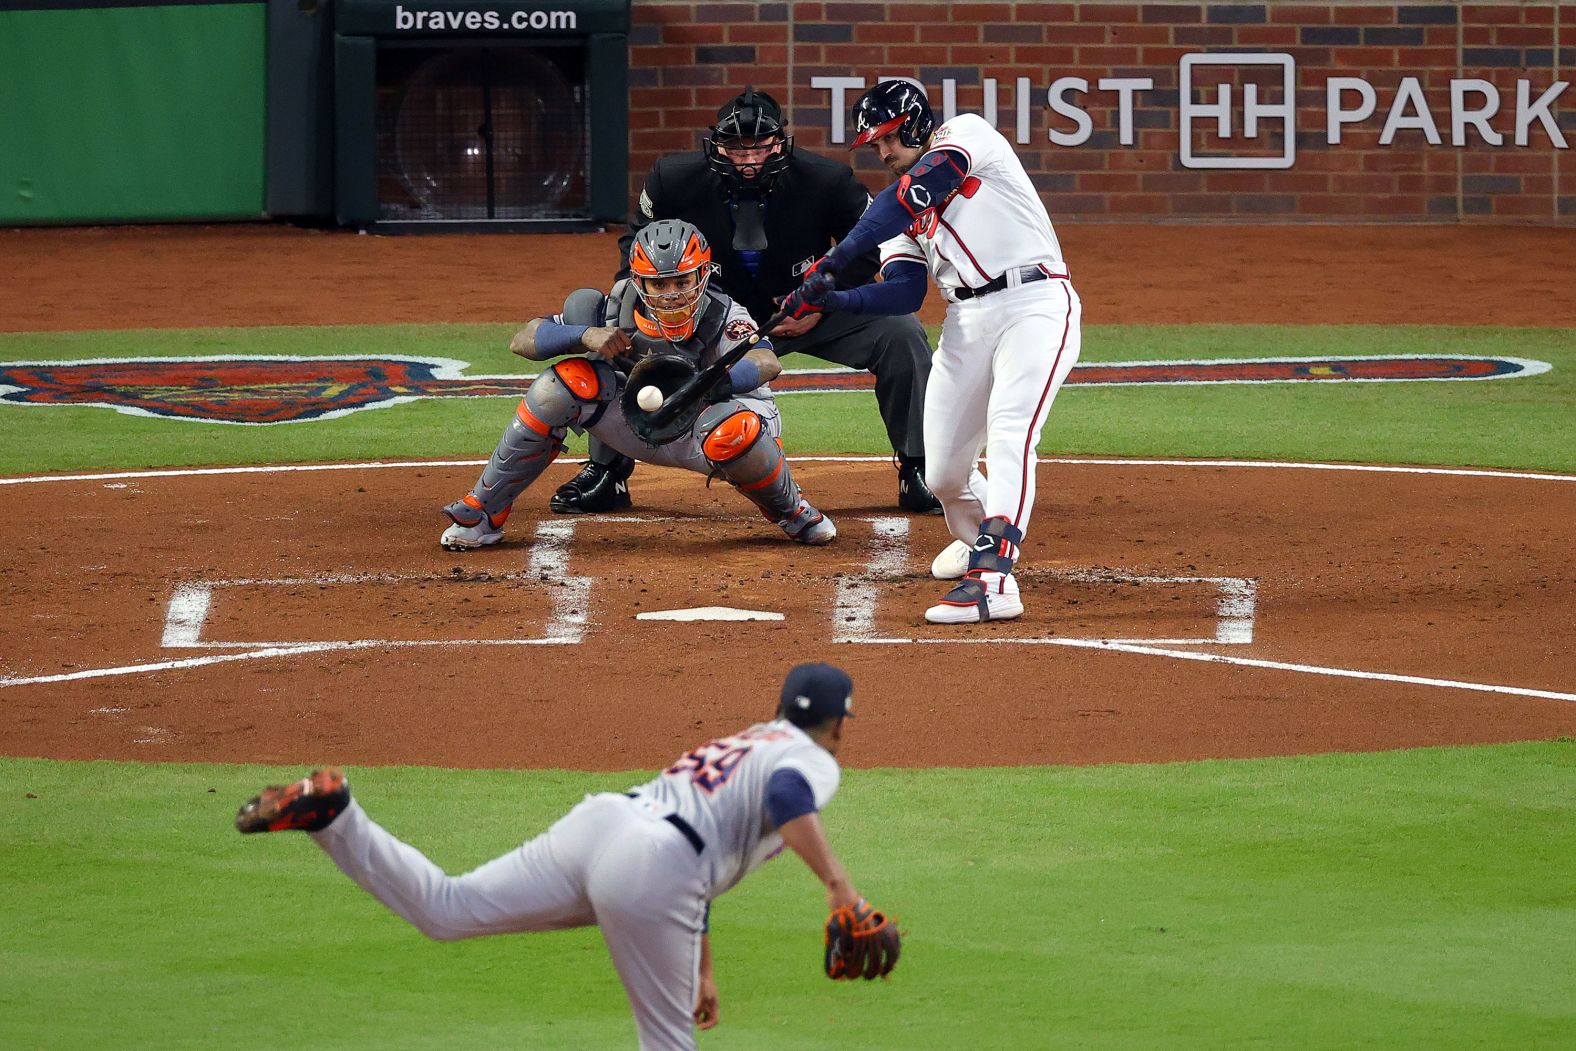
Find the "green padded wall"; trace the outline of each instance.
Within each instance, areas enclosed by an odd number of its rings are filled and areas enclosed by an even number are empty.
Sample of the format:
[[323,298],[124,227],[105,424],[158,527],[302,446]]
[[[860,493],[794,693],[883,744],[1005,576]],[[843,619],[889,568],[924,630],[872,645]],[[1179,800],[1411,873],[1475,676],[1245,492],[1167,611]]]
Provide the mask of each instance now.
[[0,223],[51,223],[175,219],[256,218],[264,212],[265,138],[265,7],[261,2],[74,10],[3,10],[0,20]]

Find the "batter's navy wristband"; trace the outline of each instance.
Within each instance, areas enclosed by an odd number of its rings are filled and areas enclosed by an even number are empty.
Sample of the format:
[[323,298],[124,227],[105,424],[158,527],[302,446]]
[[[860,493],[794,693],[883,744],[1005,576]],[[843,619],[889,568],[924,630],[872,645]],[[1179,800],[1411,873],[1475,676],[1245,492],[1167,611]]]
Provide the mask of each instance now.
[[545,318],[536,330],[535,339],[537,352],[545,356],[557,356],[575,353],[583,349],[581,338],[589,326],[560,324]]
[[760,368],[756,362],[748,359],[743,359],[730,367],[728,373],[734,392],[743,393],[753,390],[761,384]]

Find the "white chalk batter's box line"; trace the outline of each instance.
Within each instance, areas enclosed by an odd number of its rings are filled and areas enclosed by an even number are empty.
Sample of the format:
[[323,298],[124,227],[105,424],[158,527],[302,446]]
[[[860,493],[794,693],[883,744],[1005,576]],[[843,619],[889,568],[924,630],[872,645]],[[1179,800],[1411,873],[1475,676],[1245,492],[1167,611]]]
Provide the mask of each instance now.
[[[588,594],[575,589],[590,586],[589,578],[555,578],[564,581],[562,614],[542,638],[527,640],[355,640],[261,645],[257,648],[33,676],[0,676],[0,688],[72,682],[200,668],[243,661],[275,659],[328,652],[420,646],[565,644],[579,642],[584,635]],[[867,637],[838,640],[869,644],[933,643],[940,644],[974,644],[1029,643],[1111,651],[1310,675],[1423,686],[1492,694],[1576,702],[1576,693],[1279,661],[1176,648],[1178,640],[1130,640],[1055,638],[1004,640],[994,637],[908,640],[875,635],[872,605],[853,610],[852,616],[869,616]],[[1522,478],[1576,482],[1576,475],[1531,475],[1473,470],[1224,461],[1073,460],[1060,462],[1089,465],[1142,464],[1189,467],[1271,467]],[[908,519],[874,518],[869,576],[889,578],[907,573]],[[527,573],[553,578],[574,531],[576,519],[541,522]],[[201,643],[201,583],[196,583],[166,618],[166,637],[173,630],[174,649],[185,643],[216,648],[226,644]],[[1250,595],[1243,589],[1230,590],[1230,583],[1240,578],[1176,578],[1180,580],[1226,582],[1216,620],[1250,620],[1244,603]],[[209,601],[214,587],[246,583],[309,584],[395,579],[366,575],[268,581],[207,581]],[[92,476],[96,481],[107,478],[228,473],[264,473],[292,468],[207,469]],[[610,524],[676,520],[630,516],[596,516],[595,522]],[[1221,631],[1218,623],[1215,639],[1183,641],[1184,645],[1219,644]],[[864,462],[864,457],[828,457],[836,462]],[[578,608],[569,608],[570,596],[578,598]],[[378,464],[409,469],[413,464]],[[1111,581],[1110,575],[1098,574],[1097,579]],[[556,550],[557,565],[547,554]],[[430,466],[453,466],[446,461]]]
[[1071,644],[1174,646],[1233,645],[1252,644],[1258,584],[1254,578],[1227,577],[1128,575],[1089,570],[1052,570],[1046,574],[1055,579],[1079,583],[1107,583],[1152,586],[1212,584],[1218,589],[1215,633],[1208,637],[1161,639],[1117,638],[1090,639],[1065,636],[1013,636],[1010,625],[999,625],[989,637],[943,637],[921,638],[883,635],[877,628],[875,613],[884,582],[908,573],[910,521],[899,517],[865,518],[872,526],[871,554],[864,575],[839,577],[834,615],[834,643],[863,644],[953,644],[1046,645]]
[[[496,575],[492,580],[540,580],[552,583],[547,589],[550,608],[543,635],[535,638],[491,639],[408,640],[369,639],[308,641],[212,641],[201,638],[216,590],[234,587],[291,587],[417,581],[441,583],[451,578],[429,574],[330,575],[306,578],[236,579],[189,582],[178,586],[168,605],[161,645],[168,649],[289,650],[292,654],[328,650],[388,647],[573,645],[584,641],[593,577],[564,575],[560,568],[568,563],[570,543],[580,522],[572,518],[539,521],[525,571]],[[594,525],[672,521],[665,517],[597,516]]]

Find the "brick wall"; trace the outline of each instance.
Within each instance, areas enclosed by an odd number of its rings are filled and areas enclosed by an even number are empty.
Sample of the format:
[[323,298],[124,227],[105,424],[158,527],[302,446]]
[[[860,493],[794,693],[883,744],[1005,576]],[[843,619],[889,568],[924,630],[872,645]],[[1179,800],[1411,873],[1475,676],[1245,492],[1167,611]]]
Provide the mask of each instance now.
[[[1017,79],[1029,79],[1028,144],[1014,144],[1056,220],[1178,219],[1486,222],[1576,225],[1576,149],[1557,149],[1539,119],[1530,119],[1525,147],[1514,145],[1518,80],[1528,82],[1527,108],[1558,80],[1576,81],[1576,3],[1051,3],[821,2],[712,3],[635,0],[631,38],[631,192],[636,195],[650,165],[661,153],[695,148],[719,105],[749,82],[783,101],[799,146],[843,157],[847,146],[830,143],[831,93],[810,85],[815,76],[914,77],[924,84],[939,115],[944,77],[954,80],[958,110],[984,112],[984,79],[996,80],[997,127],[1014,140],[1019,126]],[[1289,169],[1191,170],[1180,160],[1180,65],[1184,55],[1204,53],[1263,52],[1290,55],[1295,63],[1295,157]],[[1193,68],[1191,100],[1213,103],[1218,83],[1230,84],[1239,123],[1243,91],[1251,82],[1263,104],[1282,103],[1280,69],[1200,66]],[[1464,145],[1452,143],[1452,79],[1484,80],[1499,90],[1499,110],[1486,121],[1505,143],[1490,147],[1472,122],[1463,125]],[[1284,121],[1261,120],[1259,140],[1219,139],[1213,119],[1192,121],[1191,145],[1204,156],[1284,156]],[[1360,78],[1373,87],[1376,107],[1369,119],[1342,125],[1340,144],[1327,143],[1327,81],[1332,77]],[[1425,130],[1401,126],[1384,145],[1380,135],[1404,81],[1415,76],[1442,142],[1431,146]],[[1049,132],[1073,133],[1077,123],[1051,109],[1046,91],[1061,77],[1083,77],[1091,90],[1061,96],[1089,113],[1089,139],[1076,147],[1054,144]],[[1131,143],[1120,142],[1118,92],[1097,87],[1102,77],[1150,78],[1155,86],[1133,95]],[[1575,83],[1549,106],[1550,118],[1576,146]],[[887,181],[865,150],[853,163],[874,189]],[[1465,88],[1463,109],[1487,104],[1484,93]],[[1359,106],[1362,92],[1342,92],[1342,107]]]

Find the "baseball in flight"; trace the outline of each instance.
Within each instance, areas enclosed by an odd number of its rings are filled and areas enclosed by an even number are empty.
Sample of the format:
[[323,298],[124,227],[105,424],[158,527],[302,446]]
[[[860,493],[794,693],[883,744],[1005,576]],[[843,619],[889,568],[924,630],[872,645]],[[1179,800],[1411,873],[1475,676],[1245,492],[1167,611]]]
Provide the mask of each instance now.
[[654,385],[648,385],[637,391],[636,402],[641,409],[647,411],[653,411],[660,407],[664,399],[662,391]]

